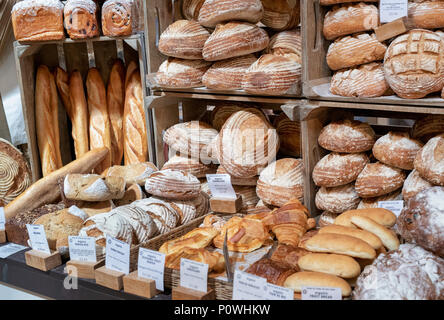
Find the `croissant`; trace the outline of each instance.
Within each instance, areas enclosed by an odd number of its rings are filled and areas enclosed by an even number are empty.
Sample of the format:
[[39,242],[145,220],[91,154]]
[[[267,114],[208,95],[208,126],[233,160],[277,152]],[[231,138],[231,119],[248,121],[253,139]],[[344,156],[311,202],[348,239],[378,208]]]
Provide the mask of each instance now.
[[218,273],[225,271],[225,261],[223,255],[217,252],[210,252],[203,248],[192,248],[186,247],[181,250],[171,254],[167,255],[165,259],[165,266],[169,268],[176,269],[180,269],[180,264],[181,258],[185,258],[191,260],[203,263],[208,264],[208,271],[214,271]]
[[204,248],[210,244],[213,239],[219,232],[218,230],[212,227],[199,227],[201,228],[196,228],[179,238],[172,240],[166,242],[160,247],[159,252],[169,255],[175,253],[182,251],[185,248],[192,248],[197,249]]

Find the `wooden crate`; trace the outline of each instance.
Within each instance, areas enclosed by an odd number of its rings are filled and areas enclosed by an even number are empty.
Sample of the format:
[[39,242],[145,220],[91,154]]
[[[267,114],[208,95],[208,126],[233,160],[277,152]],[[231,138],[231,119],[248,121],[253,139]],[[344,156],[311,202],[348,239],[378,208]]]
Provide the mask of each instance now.
[[[60,66],[68,72],[78,69],[85,81],[89,67],[95,65],[99,70],[106,86],[114,59],[121,58],[127,63],[134,60],[139,63],[143,89],[145,85],[145,62],[143,51],[143,40],[139,34],[124,38],[118,38],[100,37],[89,40],[75,40],[68,39],[61,41],[40,42],[31,44],[22,44],[16,41],[14,45],[16,60],[16,65],[20,87],[23,113],[28,142],[33,182],[42,177],[40,160],[36,136],[34,94],[36,71],[40,64],[45,64],[51,69]],[[63,163],[65,165],[74,159],[74,152],[70,124],[62,103],[59,98],[59,111],[60,145]],[[147,130],[148,142],[152,141],[148,130]],[[147,115],[147,123],[151,122]]]
[[298,109],[294,109],[293,114],[298,112],[301,122],[302,153],[305,169],[304,185],[305,189],[304,201],[311,215],[316,216],[322,213],[315,205],[315,195],[319,188],[315,185],[311,176],[314,167],[319,160],[329,152],[319,146],[318,141],[319,134],[323,127],[332,121],[352,117],[370,123],[378,137],[385,134],[389,131],[410,131],[413,121],[426,115],[433,114],[444,114],[444,108],[436,107],[425,107],[419,106],[414,108],[397,105],[354,103],[323,101],[311,101],[305,100]]
[[326,55],[330,42],[324,39],[323,32],[323,20],[326,13],[332,7],[321,6],[318,0],[301,0],[301,17],[303,48],[303,68],[302,72],[303,92],[303,96],[310,99],[336,101],[364,103],[412,105],[439,106],[444,107],[444,99],[439,98],[439,93],[420,99],[402,99],[395,95],[382,97],[370,98],[365,98],[343,97],[331,94],[329,91],[330,80],[333,73],[329,68],[326,62]]

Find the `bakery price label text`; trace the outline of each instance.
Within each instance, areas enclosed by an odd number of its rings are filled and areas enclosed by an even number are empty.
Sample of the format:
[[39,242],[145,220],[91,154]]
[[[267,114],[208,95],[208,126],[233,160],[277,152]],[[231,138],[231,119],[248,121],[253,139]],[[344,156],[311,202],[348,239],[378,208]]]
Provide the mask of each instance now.
[[191,307],[181,304],[180,306],[176,306],[174,311],[174,315],[199,315],[203,318],[216,312],[220,315],[268,315],[270,311],[270,305],[255,305],[251,304],[247,305],[237,305],[223,304],[219,305],[217,309],[211,309],[208,307],[201,306],[195,307]]

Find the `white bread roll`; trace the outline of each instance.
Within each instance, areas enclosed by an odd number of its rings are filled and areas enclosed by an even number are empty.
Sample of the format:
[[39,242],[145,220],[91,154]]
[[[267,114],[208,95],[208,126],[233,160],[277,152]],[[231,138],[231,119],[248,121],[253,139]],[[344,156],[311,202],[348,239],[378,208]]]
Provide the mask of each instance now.
[[356,215],[363,216],[369,218],[382,225],[390,228],[394,226],[396,222],[396,215],[392,211],[382,208],[368,208],[370,209],[365,209],[351,210],[343,213],[336,218],[335,223],[336,224],[349,227],[355,227],[351,222],[351,217]]
[[286,279],[284,283],[284,287],[290,288],[294,290],[295,294],[302,292],[302,287],[325,287],[340,288],[342,296],[345,297],[350,296],[351,292],[351,288],[349,284],[343,279],[339,277],[332,275],[324,273],[318,272],[305,271],[301,272],[297,272],[291,275]]
[[395,232],[381,225],[369,218],[361,216],[351,216],[351,222],[360,228],[367,231],[371,232],[377,236],[382,242],[385,247],[390,250],[397,250],[400,244]]
[[328,233],[347,235],[363,240],[376,250],[378,250],[383,245],[380,239],[375,235],[371,232],[364,230],[358,229],[353,227],[349,227],[335,224],[332,224],[319,229],[319,234]]
[[444,133],[429,140],[426,144],[418,153],[416,157],[414,162],[414,166],[422,178],[435,185],[444,186]]
[[360,274],[361,270],[359,263],[355,260],[349,256],[336,254],[318,253],[309,253],[305,255],[300,257],[298,261],[298,264],[302,271],[307,271],[320,272],[337,276],[343,278],[352,278],[356,277]]
[[328,211],[334,213],[341,213],[345,211],[355,209],[359,205],[360,199],[356,192],[354,184],[352,183],[346,185],[330,188],[321,187],[316,194],[315,199],[315,204],[318,209]]
[[161,64],[157,73],[156,74],[156,81],[160,86],[168,88],[187,88],[202,87],[202,77],[211,65],[211,63],[203,60],[189,60],[174,58],[169,58]]

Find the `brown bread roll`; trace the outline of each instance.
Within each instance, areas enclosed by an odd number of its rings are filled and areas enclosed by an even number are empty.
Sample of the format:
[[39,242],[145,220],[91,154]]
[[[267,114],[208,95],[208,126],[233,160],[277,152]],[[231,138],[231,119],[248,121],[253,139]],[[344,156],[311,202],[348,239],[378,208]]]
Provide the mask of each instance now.
[[368,208],[370,209],[365,209],[351,210],[343,213],[336,218],[335,223],[336,224],[349,227],[355,227],[351,222],[351,217],[356,215],[363,216],[367,217],[382,225],[390,228],[394,226],[396,222],[396,215],[389,210],[382,208]]
[[432,138],[444,132],[444,115],[428,115],[423,118],[416,120],[412,130],[412,134],[413,138],[418,139],[425,143]]
[[369,218],[361,216],[351,216],[351,222],[361,229],[368,231],[376,235],[381,241],[386,248],[390,250],[397,250],[400,244],[395,232],[381,225]]
[[426,1],[419,3],[408,3],[408,16],[414,28],[433,29],[440,28],[444,27],[444,2],[440,1],[435,1]]
[[318,209],[328,211],[334,213],[341,213],[345,211],[355,209],[359,205],[360,199],[356,192],[354,184],[352,183],[346,185],[330,188],[321,187],[316,194],[315,199],[315,204]]
[[279,31],[292,29],[299,25],[300,19],[300,1],[284,0],[261,0],[262,4],[264,8],[264,13],[261,22],[268,27],[272,28],[271,29]]
[[156,76],[156,81],[160,86],[168,88],[187,88],[202,87],[202,78],[212,63],[202,60],[187,60],[175,58],[167,58],[160,66]]
[[401,189],[399,189],[395,191],[378,197],[370,198],[363,198],[359,204],[357,209],[373,208],[377,208],[378,206],[378,202],[383,201],[388,201],[403,200],[403,195],[402,197]]
[[273,124],[279,136],[280,144],[280,153],[290,156],[297,157],[301,157],[301,136],[300,121],[291,121],[283,111],[274,121]]
[[64,23],[68,34],[71,39],[83,39],[95,37],[100,35],[100,31],[98,26],[97,17],[98,14],[96,2],[91,0],[68,0],[64,7]]
[[293,30],[283,31],[275,34],[270,40],[270,42],[265,52],[275,55],[282,56],[286,56],[290,58],[296,62],[302,65],[302,42],[301,33],[299,29],[295,29]]
[[337,276],[343,278],[352,278],[356,277],[360,274],[361,270],[359,263],[355,260],[349,256],[336,254],[318,253],[310,253],[303,256],[299,259],[298,264],[302,271],[307,271],[320,272]]
[[414,170],[410,172],[405,181],[403,186],[402,193],[404,200],[407,201],[411,198],[413,197],[420,192],[433,186],[434,185],[421,177],[419,173],[415,168]]
[[444,186],[444,133],[429,140],[423,148],[417,154],[414,162],[414,166],[422,178],[435,185]]
[[376,250],[378,250],[383,244],[378,236],[369,231],[358,229],[354,227],[350,227],[334,224],[332,224],[319,229],[319,234],[328,233],[339,234],[351,236],[363,240]]
[[[339,277],[332,275],[324,273],[318,272],[304,271],[295,273],[287,278],[284,284],[285,287],[293,289],[295,292],[295,298],[297,293],[302,292],[302,287],[325,287],[340,288],[342,296],[345,297],[350,296],[351,292],[351,288],[349,284],[343,279]],[[300,299],[300,295],[296,297]]]

